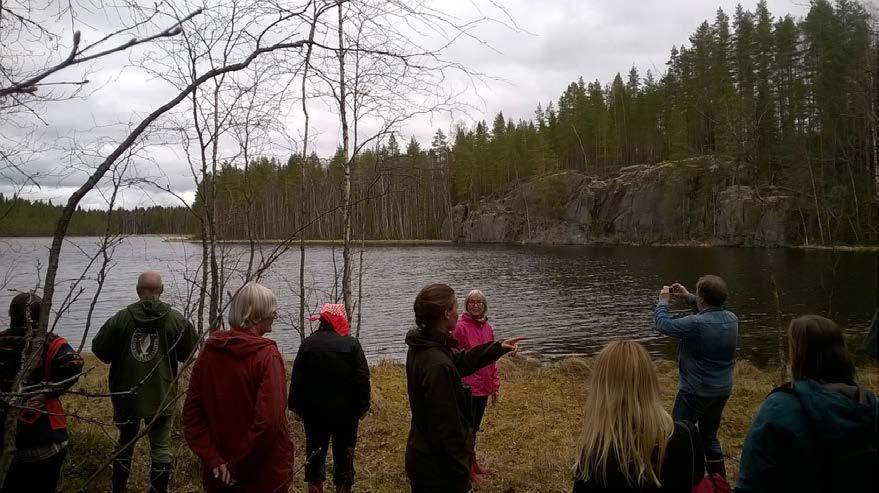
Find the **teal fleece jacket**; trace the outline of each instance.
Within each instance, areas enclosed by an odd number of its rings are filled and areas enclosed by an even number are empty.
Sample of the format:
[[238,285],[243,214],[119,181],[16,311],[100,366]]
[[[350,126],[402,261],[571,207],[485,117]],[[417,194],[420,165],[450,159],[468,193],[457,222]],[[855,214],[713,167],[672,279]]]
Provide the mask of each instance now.
[[839,384],[824,384],[811,380],[800,380],[774,390],[766,399],[753,422],[744,445],[735,491],[739,493],[775,492],[818,493],[865,493],[879,491],[879,403],[871,392],[853,385]]

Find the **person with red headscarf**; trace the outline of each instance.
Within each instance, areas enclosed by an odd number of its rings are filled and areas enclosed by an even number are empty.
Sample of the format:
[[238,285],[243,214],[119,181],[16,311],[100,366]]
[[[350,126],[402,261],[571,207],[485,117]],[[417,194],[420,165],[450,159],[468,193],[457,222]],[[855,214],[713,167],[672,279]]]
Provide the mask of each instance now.
[[350,328],[343,305],[337,304],[324,304],[318,316],[310,317],[311,321],[320,320],[319,328],[303,341],[294,361],[289,392],[288,408],[303,419],[306,437],[306,454],[309,460],[305,468],[305,480],[308,484],[308,493],[322,493],[325,479],[325,462],[329,445],[332,440],[334,467],[333,480],[337,493],[350,492],[355,478],[354,457],[359,420],[365,416],[370,406],[370,380],[368,363],[357,339],[349,336]]

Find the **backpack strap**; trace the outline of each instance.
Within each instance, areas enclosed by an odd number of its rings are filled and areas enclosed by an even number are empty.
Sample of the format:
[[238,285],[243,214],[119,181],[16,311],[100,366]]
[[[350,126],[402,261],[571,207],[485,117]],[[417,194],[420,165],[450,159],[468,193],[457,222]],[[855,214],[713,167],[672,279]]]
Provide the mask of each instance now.
[[689,477],[689,481],[692,481],[695,476],[695,449],[693,435],[693,429],[695,425],[689,421],[684,420],[680,421],[676,421],[675,424],[681,424],[687,433],[689,449],[690,449],[690,465],[691,473]]
[[785,393],[797,396],[797,394],[792,382],[786,382],[773,389],[767,396],[776,393]]

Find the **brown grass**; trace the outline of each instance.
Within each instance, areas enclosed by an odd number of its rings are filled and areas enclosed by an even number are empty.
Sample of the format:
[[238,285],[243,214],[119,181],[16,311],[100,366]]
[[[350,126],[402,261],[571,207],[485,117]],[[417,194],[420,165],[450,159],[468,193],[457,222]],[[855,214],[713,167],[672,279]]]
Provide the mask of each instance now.
[[[577,447],[586,382],[591,366],[590,359],[570,358],[551,365],[541,365],[533,360],[504,358],[500,365],[502,379],[501,400],[489,406],[477,449],[482,461],[496,472],[476,491],[493,492],[569,492],[571,487],[571,467]],[[405,369],[399,364],[381,363],[372,367],[373,403],[369,416],[362,422],[357,450],[355,490],[362,492],[408,492],[403,463],[409,423],[409,413],[406,392]],[[748,362],[738,362],[735,373],[735,388],[724,414],[720,434],[725,453],[733,458],[726,460],[730,477],[735,477],[742,445],[752,419],[766,395],[777,383],[779,371],[756,368]],[[72,437],[61,491],[80,491],[84,480],[110,455],[116,430],[73,417],[69,420]],[[175,467],[172,492],[201,492],[197,460],[185,445],[177,416],[173,437]],[[63,403],[69,413],[110,424],[112,412],[108,400],[66,396]],[[147,443],[145,438],[138,444],[130,491],[146,491],[149,464]],[[674,362],[657,361],[664,402],[670,411],[676,391],[677,370]],[[87,366],[99,366],[82,380],[80,388],[92,391],[105,391],[107,369],[92,357],[87,357]],[[862,366],[859,375],[861,383],[875,391],[879,387],[879,367]],[[291,420],[297,451],[297,466],[304,458],[304,440],[301,422]],[[94,483],[86,491],[109,491],[109,469]],[[301,472],[290,482],[290,491],[305,491]]]

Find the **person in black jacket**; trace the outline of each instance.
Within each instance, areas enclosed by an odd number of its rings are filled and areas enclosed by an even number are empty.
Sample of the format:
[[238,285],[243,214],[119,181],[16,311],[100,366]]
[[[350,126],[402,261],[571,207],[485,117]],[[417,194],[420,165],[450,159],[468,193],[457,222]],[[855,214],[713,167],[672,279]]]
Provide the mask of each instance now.
[[351,492],[355,473],[354,456],[359,420],[365,416],[370,407],[370,377],[368,364],[358,340],[348,335],[350,330],[343,304],[323,304],[319,316],[310,319],[320,321],[319,329],[304,340],[294,360],[288,402],[288,408],[303,419],[306,437],[306,456],[309,460],[305,468],[305,480],[308,484],[308,493],[322,493],[325,479],[325,464],[328,446],[332,440],[334,467],[333,480],[337,493]]
[[464,493],[470,491],[470,471],[473,458],[473,428],[469,389],[463,385],[461,378],[497,360],[506,353],[517,351],[520,337],[478,345],[467,351],[455,351],[457,345],[450,333],[455,328],[458,316],[454,290],[445,284],[433,284],[421,290],[413,304],[417,327],[406,334],[406,343],[409,347],[406,362],[408,396],[411,413],[411,423],[406,452],[406,470],[413,493]]
[[[16,449],[1,492],[6,493],[24,492],[49,493],[56,491],[67,449],[69,438],[64,411],[59,397],[77,382],[81,374],[83,361],[79,354],[61,337],[49,332],[42,347],[42,356],[36,368],[25,378],[22,386],[30,389],[19,409],[0,406],[0,436],[4,433],[6,413],[17,413]],[[7,392],[20,391],[13,388],[16,376],[21,366],[27,333],[39,323],[41,298],[33,293],[21,293],[14,297],[9,307],[10,329],[0,332],[0,391]]]
[[689,493],[704,474],[704,460],[699,432],[695,425],[686,421],[675,422],[662,405],[657,375],[652,361],[642,345],[633,341],[615,341],[606,346],[595,359],[588,387],[589,391],[585,404],[584,424],[575,471],[573,493]]

